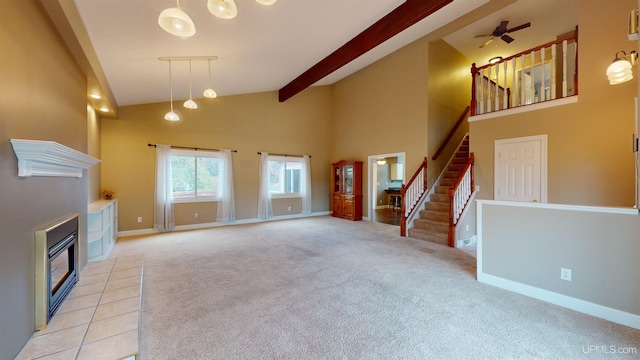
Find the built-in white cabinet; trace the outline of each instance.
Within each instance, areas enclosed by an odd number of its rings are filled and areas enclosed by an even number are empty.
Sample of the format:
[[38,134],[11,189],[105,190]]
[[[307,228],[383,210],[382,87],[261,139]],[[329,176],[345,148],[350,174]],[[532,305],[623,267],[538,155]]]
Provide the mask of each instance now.
[[109,256],[117,238],[117,200],[100,200],[89,204],[88,210],[88,261],[98,261],[106,259]]

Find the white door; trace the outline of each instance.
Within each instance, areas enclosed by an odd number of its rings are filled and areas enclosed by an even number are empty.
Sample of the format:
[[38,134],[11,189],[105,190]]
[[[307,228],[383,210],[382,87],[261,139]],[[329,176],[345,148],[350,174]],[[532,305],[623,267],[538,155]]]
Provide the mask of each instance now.
[[547,202],[547,135],[499,140],[495,140],[495,181],[494,196],[496,200],[534,202]]

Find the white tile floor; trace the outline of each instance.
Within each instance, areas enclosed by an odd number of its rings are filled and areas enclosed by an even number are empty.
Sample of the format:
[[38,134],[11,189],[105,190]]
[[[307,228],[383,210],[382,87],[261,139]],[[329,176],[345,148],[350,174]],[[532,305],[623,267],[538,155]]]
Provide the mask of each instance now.
[[90,263],[81,271],[79,281],[44,330],[35,333],[16,358],[16,360],[29,359],[49,360],[58,359],[67,359],[71,360],[86,359],[97,360],[136,359],[138,354],[141,295],[143,260],[143,256],[130,256]]

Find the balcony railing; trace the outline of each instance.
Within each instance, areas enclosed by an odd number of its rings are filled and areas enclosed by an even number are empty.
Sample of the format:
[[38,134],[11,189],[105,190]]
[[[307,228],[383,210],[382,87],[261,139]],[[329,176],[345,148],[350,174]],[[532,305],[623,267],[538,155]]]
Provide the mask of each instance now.
[[472,78],[472,88],[471,115],[478,115],[491,112],[577,95],[578,91],[577,75],[578,67],[577,47],[578,37],[578,28],[573,33],[557,40],[502,59],[497,62],[479,67],[474,63],[471,68]]

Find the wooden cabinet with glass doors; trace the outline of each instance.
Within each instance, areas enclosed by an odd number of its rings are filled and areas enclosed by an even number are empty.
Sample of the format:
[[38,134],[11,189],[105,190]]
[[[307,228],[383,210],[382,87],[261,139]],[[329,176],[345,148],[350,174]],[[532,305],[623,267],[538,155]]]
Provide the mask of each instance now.
[[332,216],[352,220],[362,220],[362,162],[356,161],[343,161],[332,164]]

